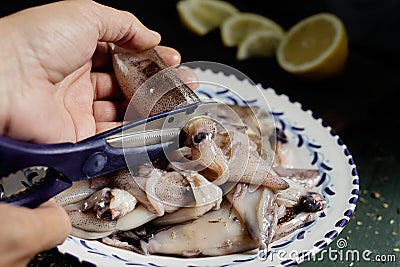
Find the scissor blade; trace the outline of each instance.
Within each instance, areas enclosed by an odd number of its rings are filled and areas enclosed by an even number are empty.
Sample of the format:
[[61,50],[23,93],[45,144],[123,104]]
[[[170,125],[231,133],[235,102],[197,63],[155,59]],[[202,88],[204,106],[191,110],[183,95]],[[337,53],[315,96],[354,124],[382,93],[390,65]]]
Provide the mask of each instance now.
[[149,130],[143,129],[143,131],[134,133],[124,133],[120,135],[116,136],[112,138],[108,138],[107,141],[111,146],[116,148],[131,147],[147,146],[156,144],[160,144],[163,141],[171,140],[175,138],[179,135],[180,129],[178,128],[171,128],[173,129],[157,130]]
[[163,143],[174,140],[178,140],[179,135],[182,127],[191,119],[198,116],[208,115],[212,109],[216,106],[217,102],[207,102],[199,104],[183,107],[167,112],[159,114],[148,118],[146,122],[141,124],[130,127],[126,127],[122,132],[107,138],[108,144],[113,147],[120,148],[146,146]]

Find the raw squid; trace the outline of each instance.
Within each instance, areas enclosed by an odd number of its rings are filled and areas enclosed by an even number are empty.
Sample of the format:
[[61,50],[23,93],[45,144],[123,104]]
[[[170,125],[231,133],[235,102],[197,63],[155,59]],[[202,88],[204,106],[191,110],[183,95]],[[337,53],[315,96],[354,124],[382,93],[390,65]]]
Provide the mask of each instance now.
[[[183,146],[160,159],[137,166],[132,166],[136,171],[123,170],[90,180],[75,183],[73,187],[57,196],[56,200],[68,211],[73,227],[73,235],[87,239],[97,239],[107,244],[145,254],[159,254],[178,255],[187,257],[224,255],[258,248],[265,250],[274,241],[291,233],[305,224],[316,219],[318,214],[326,205],[324,198],[313,189],[320,177],[318,170],[290,168],[281,164],[287,160],[274,141],[276,130],[268,113],[257,107],[222,106],[208,116],[197,117],[188,122],[182,129],[181,137]],[[200,101],[198,97],[181,81],[173,70],[169,69],[154,50],[136,53],[112,46],[113,64],[118,82],[126,97],[131,100],[136,111],[143,117]],[[162,75],[153,75],[161,71]]]
[[[135,108],[136,112],[145,117],[171,110],[177,107],[195,103],[200,101],[196,94],[183,82],[179,78],[172,68],[168,68],[168,66],[153,49],[138,53],[133,51],[129,51],[117,46],[112,45],[111,48],[113,56],[113,64],[117,80],[123,92],[127,99],[131,99],[132,103],[131,106]],[[162,75],[153,75],[162,71]]]

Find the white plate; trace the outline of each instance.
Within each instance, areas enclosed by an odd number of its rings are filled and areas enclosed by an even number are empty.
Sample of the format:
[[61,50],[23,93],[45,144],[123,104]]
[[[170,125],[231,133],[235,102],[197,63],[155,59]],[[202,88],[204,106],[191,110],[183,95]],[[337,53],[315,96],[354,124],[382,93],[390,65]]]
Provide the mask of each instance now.
[[309,110],[304,111],[299,103],[290,101],[286,95],[277,95],[272,88],[264,88],[258,84],[260,90],[256,90],[247,80],[242,81],[232,75],[227,76],[221,72],[215,73],[209,69],[203,70],[198,67],[195,71],[201,80],[210,81],[224,85],[229,88],[239,88],[242,99],[228,90],[202,84],[196,92],[201,97],[217,99],[229,104],[243,104],[243,100],[253,105],[257,105],[260,93],[267,99],[275,119],[276,126],[283,130],[295,152],[299,167],[311,167],[319,169],[323,177],[316,190],[324,195],[328,203],[327,207],[320,217],[314,222],[286,237],[273,243],[270,249],[271,253],[265,263],[259,260],[256,251],[217,257],[192,258],[188,259],[164,256],[146,256],[105,245],[100,242],[84,240],[70,236],[58,248],[61,253],[72,255],[81,261],[91,263],[97,266],[197,266],[290,266],[303,261],[306,257],[323,249],[336,238],[346,225],[355,208],[359,190],[357,169],[346,146],[331,128]]

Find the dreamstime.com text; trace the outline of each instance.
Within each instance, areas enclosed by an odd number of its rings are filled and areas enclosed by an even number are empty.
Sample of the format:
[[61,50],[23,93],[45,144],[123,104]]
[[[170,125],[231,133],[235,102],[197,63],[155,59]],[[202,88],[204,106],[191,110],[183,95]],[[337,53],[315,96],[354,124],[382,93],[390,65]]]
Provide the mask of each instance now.
[[273,261],[277,259],[280,261],[284,261],[288,259],[294,259],[298,262],[307,261],[323,261],[327,259],[331,261],[350,262],[372,262],[381,263],[392,262],[396,262],[400,261],[400,253],[376,253],[368,249],[363,250],[353,249],[348,249],[347,246],[348,245],[347,240],[343,238],[339,238],[336,243],[336,248],[329,247],[322,251],[317,254],[313,253],[302,253],[298,251],[294,250],[289,251],[285,250],[279,250],[269,253],[268,257],[265,257],[265,253],[261,251],[258,256],[261,261]]

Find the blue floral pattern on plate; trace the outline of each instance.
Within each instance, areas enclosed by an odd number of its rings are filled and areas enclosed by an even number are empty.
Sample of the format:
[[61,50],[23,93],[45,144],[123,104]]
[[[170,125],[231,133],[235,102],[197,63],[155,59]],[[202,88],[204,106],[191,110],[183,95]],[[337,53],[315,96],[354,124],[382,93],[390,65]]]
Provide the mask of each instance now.
[[[217,257],[186,259],[163,256],[146,256],[105,245],[97,241],[84,240],[71,236],[58,248],[60,252],[76,257],[81,261],[89,262],[97,266],[141,266],[145,267],[176,266],[196,267],[233,266],[289,266],[296,265],[309,256],[318,252],[323,249],[338,236],[349,220],[355,208],[358,197],[359,183],[359,177],[352,157],[346,146],[336,133],[317,116],[308,110],[303,110],[299,103],[290,101],[286,95],[279,95],[272,89],[256,85],[259,90],[255,94],[254,85],[245,80],[239,80],[235,76],[214,72],[209,69],[194,69],[200,80],[209,81],[224,86],[213,86],[209,84],[201,84],[196,93],[203,99],[216,99],[227,104],[263,106],[264,102],[260,100],[260,92],[267,101],[276,126],[284,136],[301,160],[299,164],[318,169],[323,176],[316,189],[326,198],[328,205],[316,221],[310,223],[283,239],[277,241],[272,244],[267,260],[263,262],[258,259],[257,251]],[[234,93],[226,88],[236,88]]]

